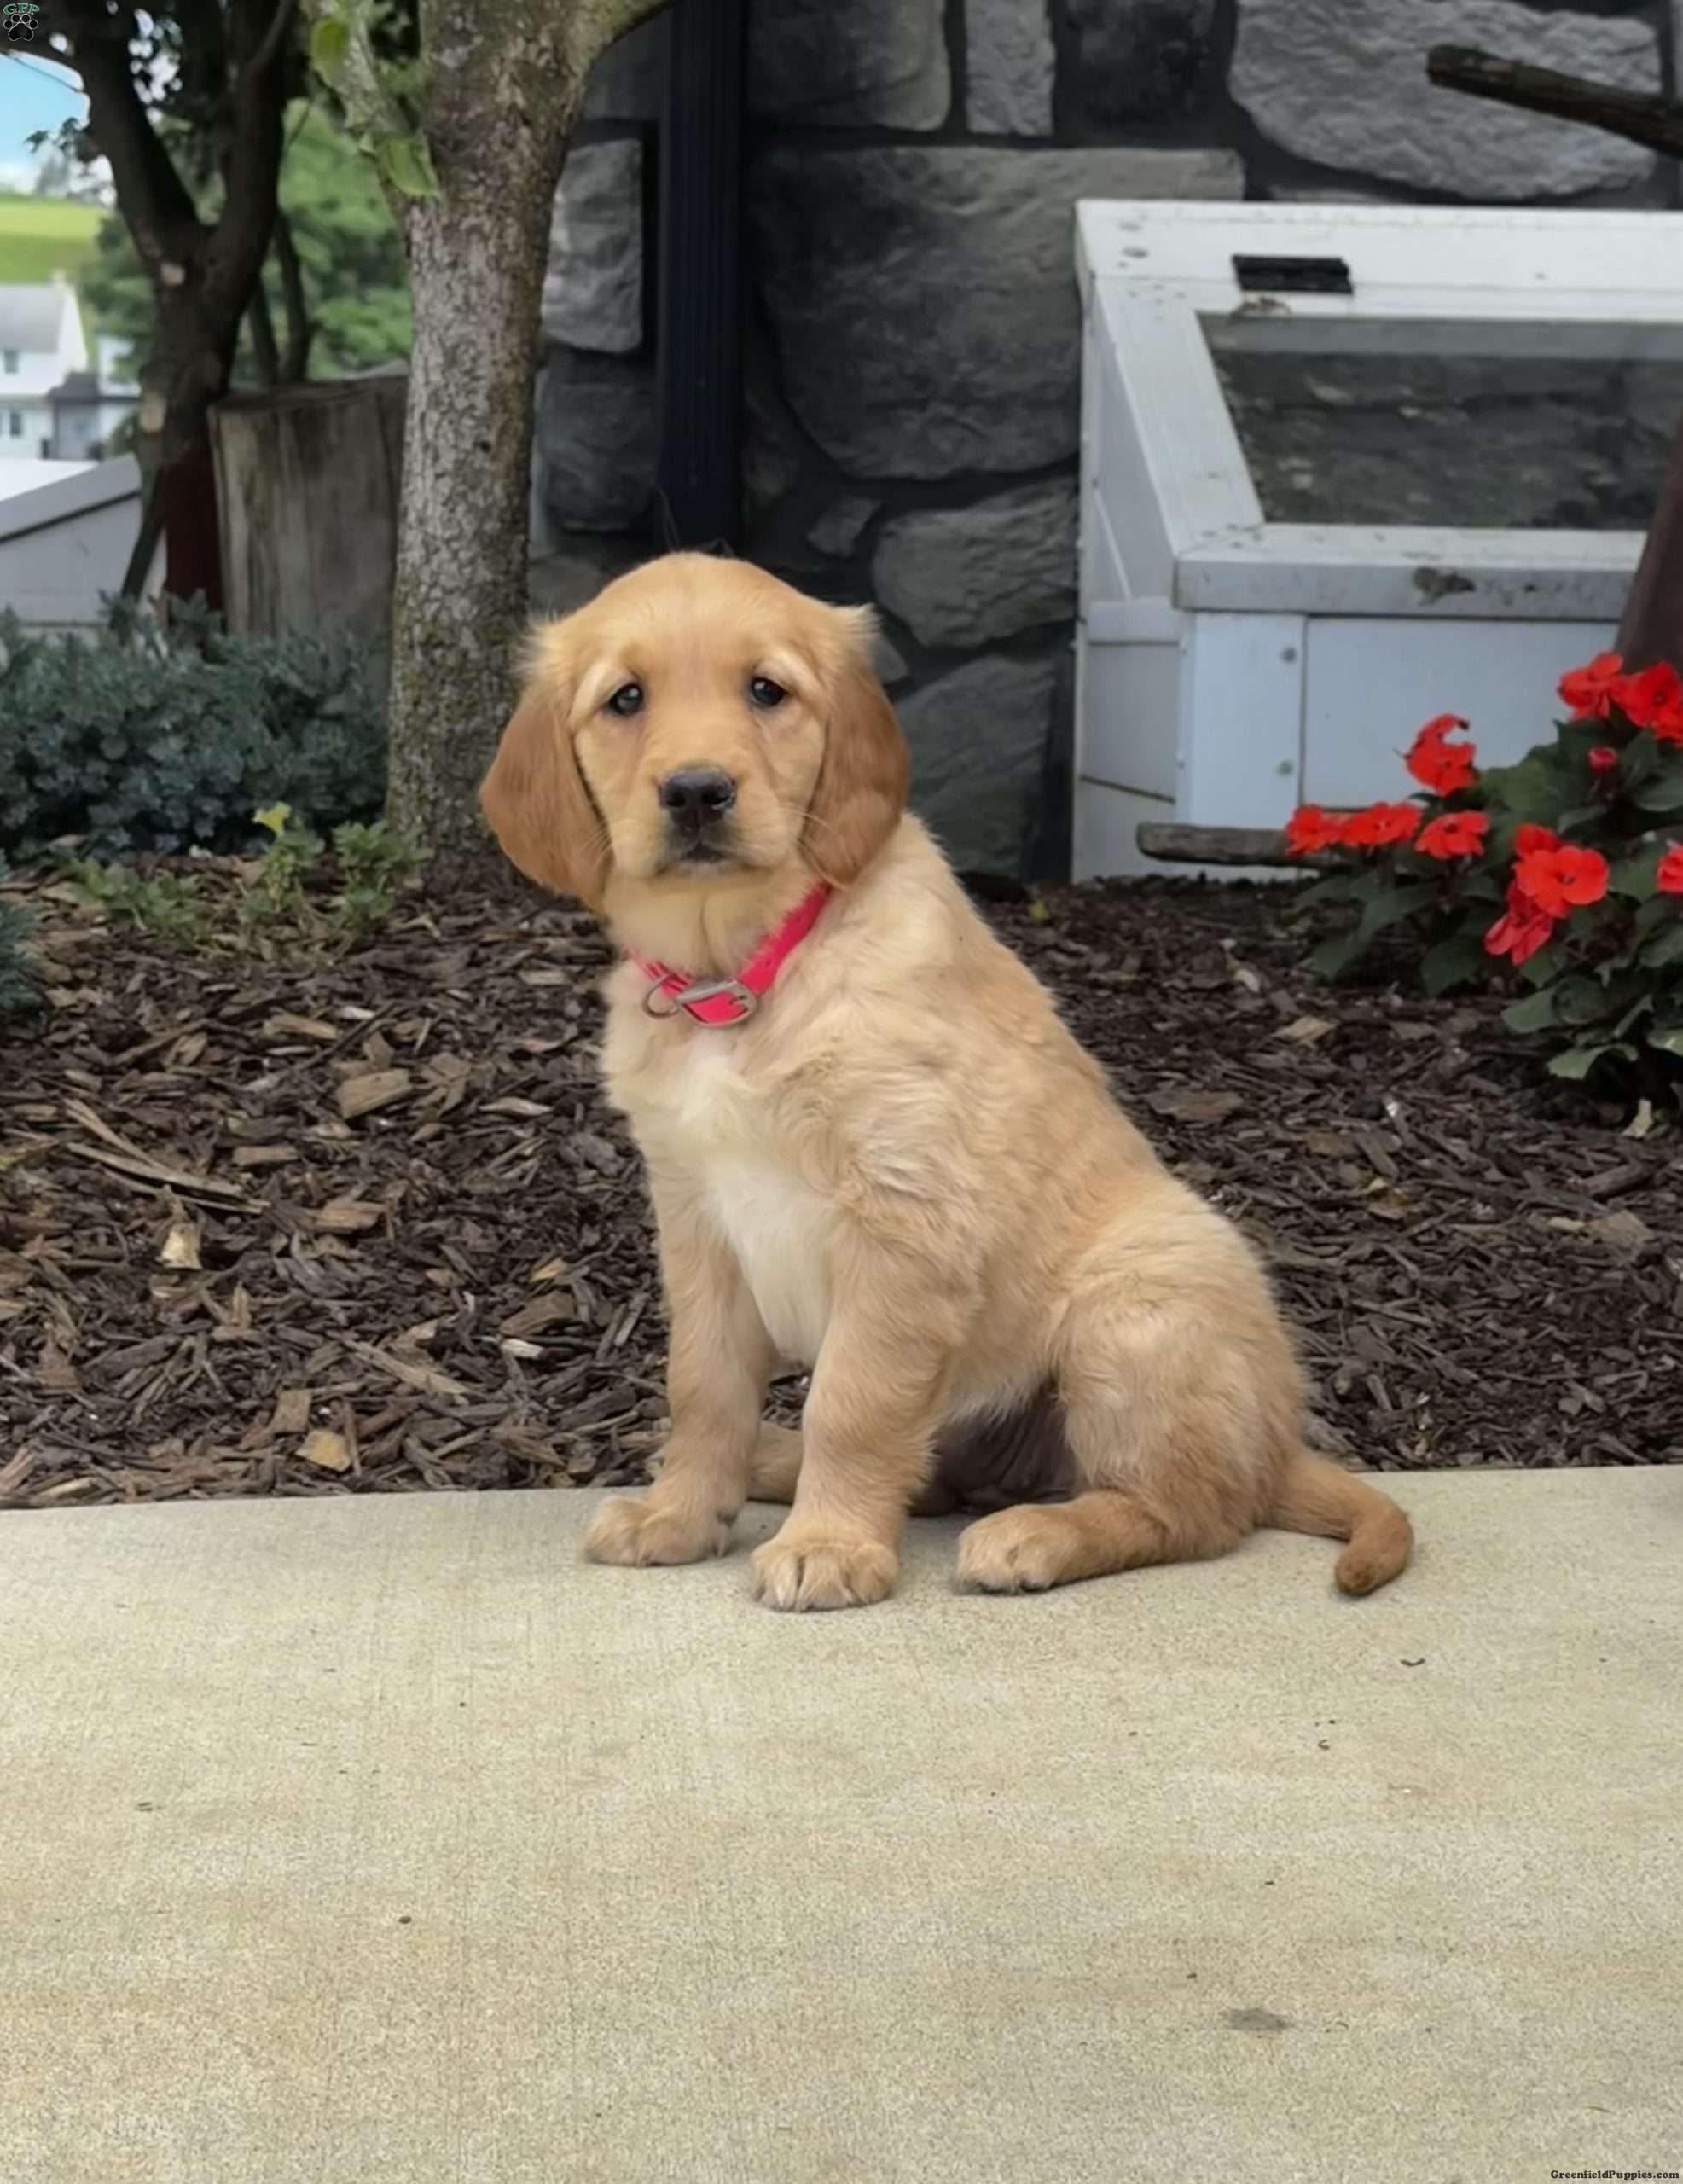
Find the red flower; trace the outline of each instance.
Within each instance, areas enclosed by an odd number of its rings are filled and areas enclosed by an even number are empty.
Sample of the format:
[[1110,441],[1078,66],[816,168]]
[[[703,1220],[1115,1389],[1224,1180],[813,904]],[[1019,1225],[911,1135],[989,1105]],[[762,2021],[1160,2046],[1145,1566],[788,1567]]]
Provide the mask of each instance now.
[[1339,845],[1343,836],[1343,822],[1318,806],[1301,805],[1293,812],[1284,831],[1290,852],[1295,856],[1309,854]]
[[1431,822],[1420,833],[1413,845],[1418,853],[1440,860],[1478,854],[1490,823],[1483,812],[1462,811],[1444,814]]
[[1659,741],[1683,742],[1683,701],[1674,701],[1657,707],[1644,724],[1653,737]]
[[1516,857],[1523,857],[1539,851],[1557,849],[1559,845],[1558,837],[1550,829],[1539,824],[1526,823],[1518,827],[1512,848]]
[[1610,873],[1605,858],[1596,851],[1564,845],[1550,850],[1539,850],[1520,857],[1515,873],[1515,883],[1539,909],[1554,919],[1565,916],[1572,906],[1592,904],[1605,897]]
[[1662,893],[1683,895],[1683,843],[1675,843],[1668,848],[1659,861],[1656,875],[1657,889]]
[[1683,697],[1683,682],[1674,666],[1662,661],[1636,673],[1619,677],[1608,685],[1608,697],[1632,724],[1639,729],[1650,726],[1657,713],[1676,706]]
[[1616,770],[1618,764],[1618,753],[1613,747],[1603,746],[1593,747],[1587,753],[1587,764],[1592,775],[1598,778],[1606,777]]
[[1555,921],[1529,897],[1516,880],[1509,885],[1506,911],[1484,934],[1484,950],[1494,956],[1509,956],[1516,967],[1523,964],[1549,942]]
[[1612,702],[1610,686],[1620,676],[1623,660],[1617,652],[1599,653],[1587,665],[1568,671],[1558,680],[1558,694],[1576,716],[1606,717]]
[[1470,743],[1450,743],[1446,740],[1452,732],[1466,728],[1465,718],[1448,713],[1435,717],[1419,729],[1404,760],[1409,775],[1438,795],[1447,796],[1469,785],[1474,776],[1475,746]]
[[1351,816],[1343,823],[1340,838],[1344,845],[1354,847],[1373,848],[1409,841],[1419,825],[1422,815],[1418,806],[1409,802],[1387,803],[1381,800]]

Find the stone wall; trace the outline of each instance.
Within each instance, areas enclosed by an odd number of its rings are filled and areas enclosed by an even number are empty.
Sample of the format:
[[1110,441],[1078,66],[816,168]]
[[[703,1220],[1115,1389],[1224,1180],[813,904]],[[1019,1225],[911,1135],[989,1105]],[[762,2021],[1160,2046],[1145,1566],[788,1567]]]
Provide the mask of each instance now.
[[[1057,872],[1066,855],[1079,348],[1071,207],[1082,195],[1672,204],[1676,182],[1651,154],[1611,136],[1431,90],[1423,73],[1425,48],[1446,39],[1643,89],[1675,81],[1668,7],[1496,0],[749,0],[745,549],[820,595],[878,602],[885,627],[884,670],[914,747],[916,799],[962,866],[1007,874]],[[657,19],[606,57],[556,205],[534,481],[535,588],[542,604],[563,608],[647,552],[654,446],[652,193],[664,26]]]

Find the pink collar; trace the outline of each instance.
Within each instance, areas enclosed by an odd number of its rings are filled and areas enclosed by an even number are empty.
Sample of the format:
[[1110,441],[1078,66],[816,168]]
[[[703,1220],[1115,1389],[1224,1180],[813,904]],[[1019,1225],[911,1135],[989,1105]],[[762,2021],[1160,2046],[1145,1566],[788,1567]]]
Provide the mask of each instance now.
[[819,882],[755,951],[734,978],[696,979],[689,973],[631,954],[630,957],[652,982],[642,1003],[647,1014],[664,1019],[683,1009],[697,1022],[710,1025],[734,1025],[753,1016],[785,961],[812,928],[833,891],[827,883]]

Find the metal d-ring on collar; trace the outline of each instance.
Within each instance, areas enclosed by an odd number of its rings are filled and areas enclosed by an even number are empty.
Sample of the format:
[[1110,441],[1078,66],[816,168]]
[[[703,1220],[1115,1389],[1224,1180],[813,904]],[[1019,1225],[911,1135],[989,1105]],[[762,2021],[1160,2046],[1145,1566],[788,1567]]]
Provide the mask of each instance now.
[[760,998],[738,979],[731,978],[695,983],[670,993],[664,981],[654,985],[645,995],[642,1004],[644,1012],[652,1018],[663,1020],[694,1004],[722,997],[733,1001],[740,1013],[729,1022],[740,1024],[757,1012]]

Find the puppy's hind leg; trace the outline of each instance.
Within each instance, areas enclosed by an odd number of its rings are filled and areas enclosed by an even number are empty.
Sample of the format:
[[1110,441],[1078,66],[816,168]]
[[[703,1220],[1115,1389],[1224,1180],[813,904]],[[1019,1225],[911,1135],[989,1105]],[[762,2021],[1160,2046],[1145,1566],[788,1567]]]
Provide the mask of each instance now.
[[748,1497],[756,1501],[788,1504],[794,1499],[802,1457],[802,1439],[798,1431],[769,1423],[763,1423],[751,1462]]
[[1033,1591],[1141,1566],[1213,1556],[1233,1548],[1259,1522],[1261,1482],[1268,1470],[1258,1455],[1266,1426],[1240,1376],[1214,1355],[1199,1314],[1160,1297],[1147,1307],[1120,1310],[1121,1299],[1104,1298],[1071,1312],[1072,1345],[1060,1377],[1067,1441],[1077,1491],[1065,1503],[1020,1505],[982,1519],[960,1540],[957,1573],[960,1583],[994,1592]]

